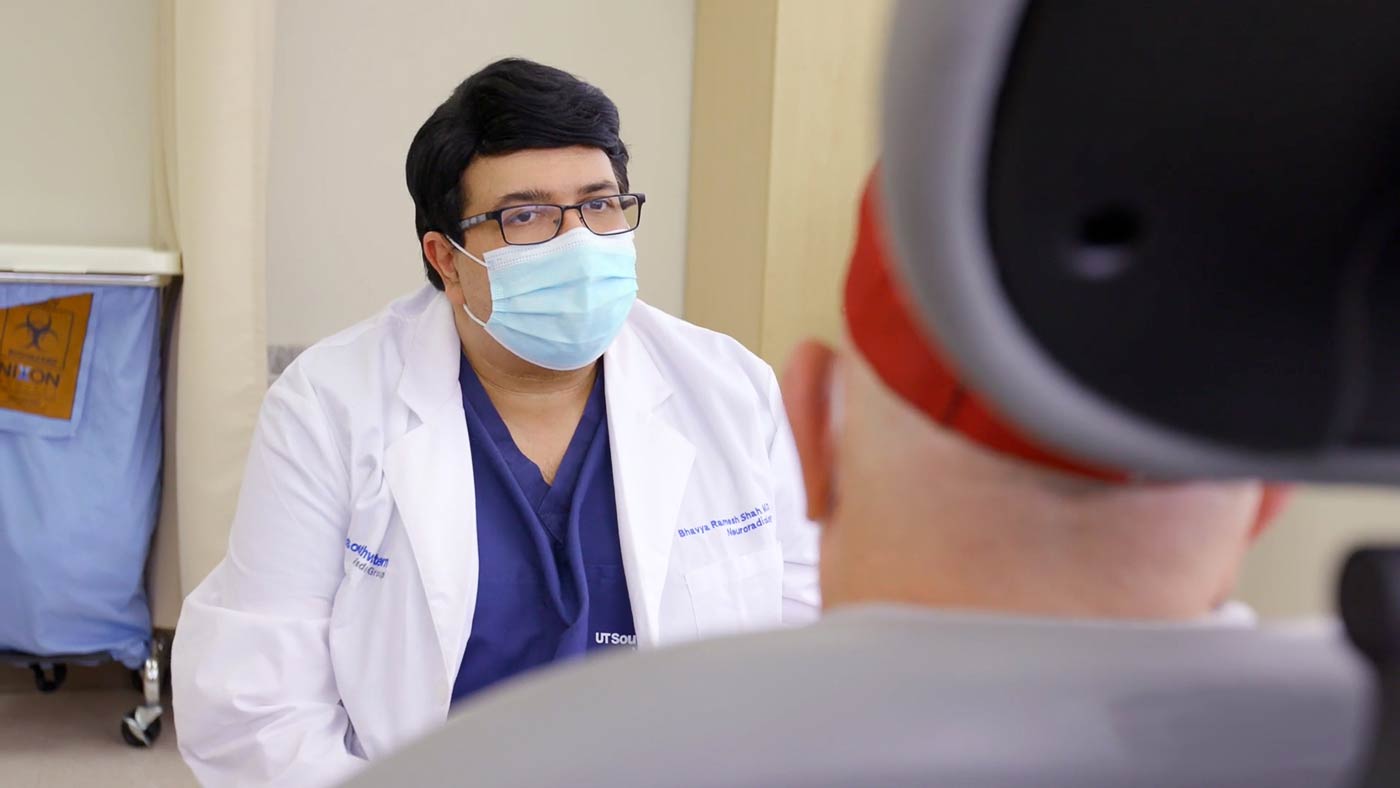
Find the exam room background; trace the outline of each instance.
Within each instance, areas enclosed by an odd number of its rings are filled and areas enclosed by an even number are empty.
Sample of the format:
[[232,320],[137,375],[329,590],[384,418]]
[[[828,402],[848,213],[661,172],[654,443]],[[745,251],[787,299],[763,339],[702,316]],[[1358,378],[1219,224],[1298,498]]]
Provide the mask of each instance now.
[[[250,83],[265,112],[263,157],[249,175],[264,227],[229,226],[226,250],[248,243],[258,289],[252,296],[274,367],[297,349],[356,321],[423,283],[402,170],[404,151],[418,125],[463,77],[500,56],[521,55],[564,68],[600,85],[619,105],[632,157],[632,182],[650,195],[638,245],[642,297],[665,310],[733,335],[777,366],[801,335],[839,338],[839,291],[860,184],[875,157],[876,73],[889,0],[650,0],[499,2],[488,0],[250,0],[267,18],[243,53],[268,73]],[[167,62],[171,0],[0,0],[0,242],[126,246],[169,244],[162,227],[162,64]],[[1308,489],[1260,543],[1246,565],[1240,596],[1270,617],[1330,611],[1334,573],[1345,547],[1363,538],[1400,539],[1400,494],[1350,489]],[[179,602],[222,550],[239,467],[210,475],[199,521],[186,523],[157,552],[153,576],[174,578],[156,590],[157,624],[172,626]],[[190,14],[218,0],[180,0]],[[180,78],[219,79],[217,68]],[[185,249],[187,269],[201,264],[193,249]]]

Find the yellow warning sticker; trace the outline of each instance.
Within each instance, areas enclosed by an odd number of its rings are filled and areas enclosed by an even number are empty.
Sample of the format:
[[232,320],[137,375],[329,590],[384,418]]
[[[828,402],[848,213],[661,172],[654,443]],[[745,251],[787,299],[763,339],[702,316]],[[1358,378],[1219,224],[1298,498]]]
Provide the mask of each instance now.
[[0,309],[0,408],[51,418],[71,420],[85,338],[92,304],[92,293]]

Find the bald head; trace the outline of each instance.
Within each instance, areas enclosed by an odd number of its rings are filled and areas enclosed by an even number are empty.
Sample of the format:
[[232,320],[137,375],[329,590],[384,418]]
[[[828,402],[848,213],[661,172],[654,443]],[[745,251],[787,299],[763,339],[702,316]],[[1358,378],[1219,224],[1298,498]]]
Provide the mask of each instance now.
[[857,354],[809,342],[795,352],[784,380],[785,397],[802,461],[812,517],[823,524],[822,585],[827,606],[877,601],[1041,615],[1179,620],[1204,616],[1227,598],[1246,549],[1278,496],[1257,483],[1112,484],[1066,474],[993,453],[941,427],[889,390]]

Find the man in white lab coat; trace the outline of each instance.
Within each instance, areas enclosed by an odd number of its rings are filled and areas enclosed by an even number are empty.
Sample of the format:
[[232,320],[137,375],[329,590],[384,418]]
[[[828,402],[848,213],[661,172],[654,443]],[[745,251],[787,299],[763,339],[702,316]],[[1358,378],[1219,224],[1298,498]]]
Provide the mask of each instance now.
[[880,786],[1327,785],[1342,775],[1364,739],[1366,675],[1349,651],[1327,639],[1254,631],[1249,611],[1229,601],[1241,558],[1284,500],[1285,490],[1252,481],[1167,483],[1133,480],[1039,446],[997,415],[950,369],[910,314],[883,250],[872,187],[868,192],[844,304],[849,340],[839,351],[813,342],[798,348],[783,383],[801,458],[811,516],[822,522],[823,621],[801,630],[740,636],[554,671],[500,688],[466,705],[447,728],[363,773],[354,786],[558,785],[639,786]]
[[333,782],[445,719],[452,703],[512,675],[607,648],[647,648],[720,634],[809,621],[817,614],[816,533],[807,518],[794,446],[772,370],[731,339],[684,323],[638,301],[633,239],[647,197],[630,190],[616,107],[599,90],[557,69],[506,59],[470,77],[424,124],[410,147],[406,169],[429,286],[305,352],[269,390],[252,444],[227,557],[186,601],[174,644],[173,678],[182,754],[205,784],[314,786]]

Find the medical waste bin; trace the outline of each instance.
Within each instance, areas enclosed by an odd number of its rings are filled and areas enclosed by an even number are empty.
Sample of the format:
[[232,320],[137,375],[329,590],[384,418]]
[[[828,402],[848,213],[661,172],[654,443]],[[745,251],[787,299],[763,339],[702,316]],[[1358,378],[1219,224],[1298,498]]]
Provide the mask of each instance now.
[[121,721],[122,736],[133,746],[151,746],[160,732],[161,659],[153,633],[144,575],[159,507],[162,452],[162,348],[163,302],[176,264],[174,255],[136,250],[113,258],[102,251],[0,246],[0,562],[0,653],[6,661],[30,665],[40,691],[55,691],[64,680],[67,665],[114,660],[135,671],[144,701]]

